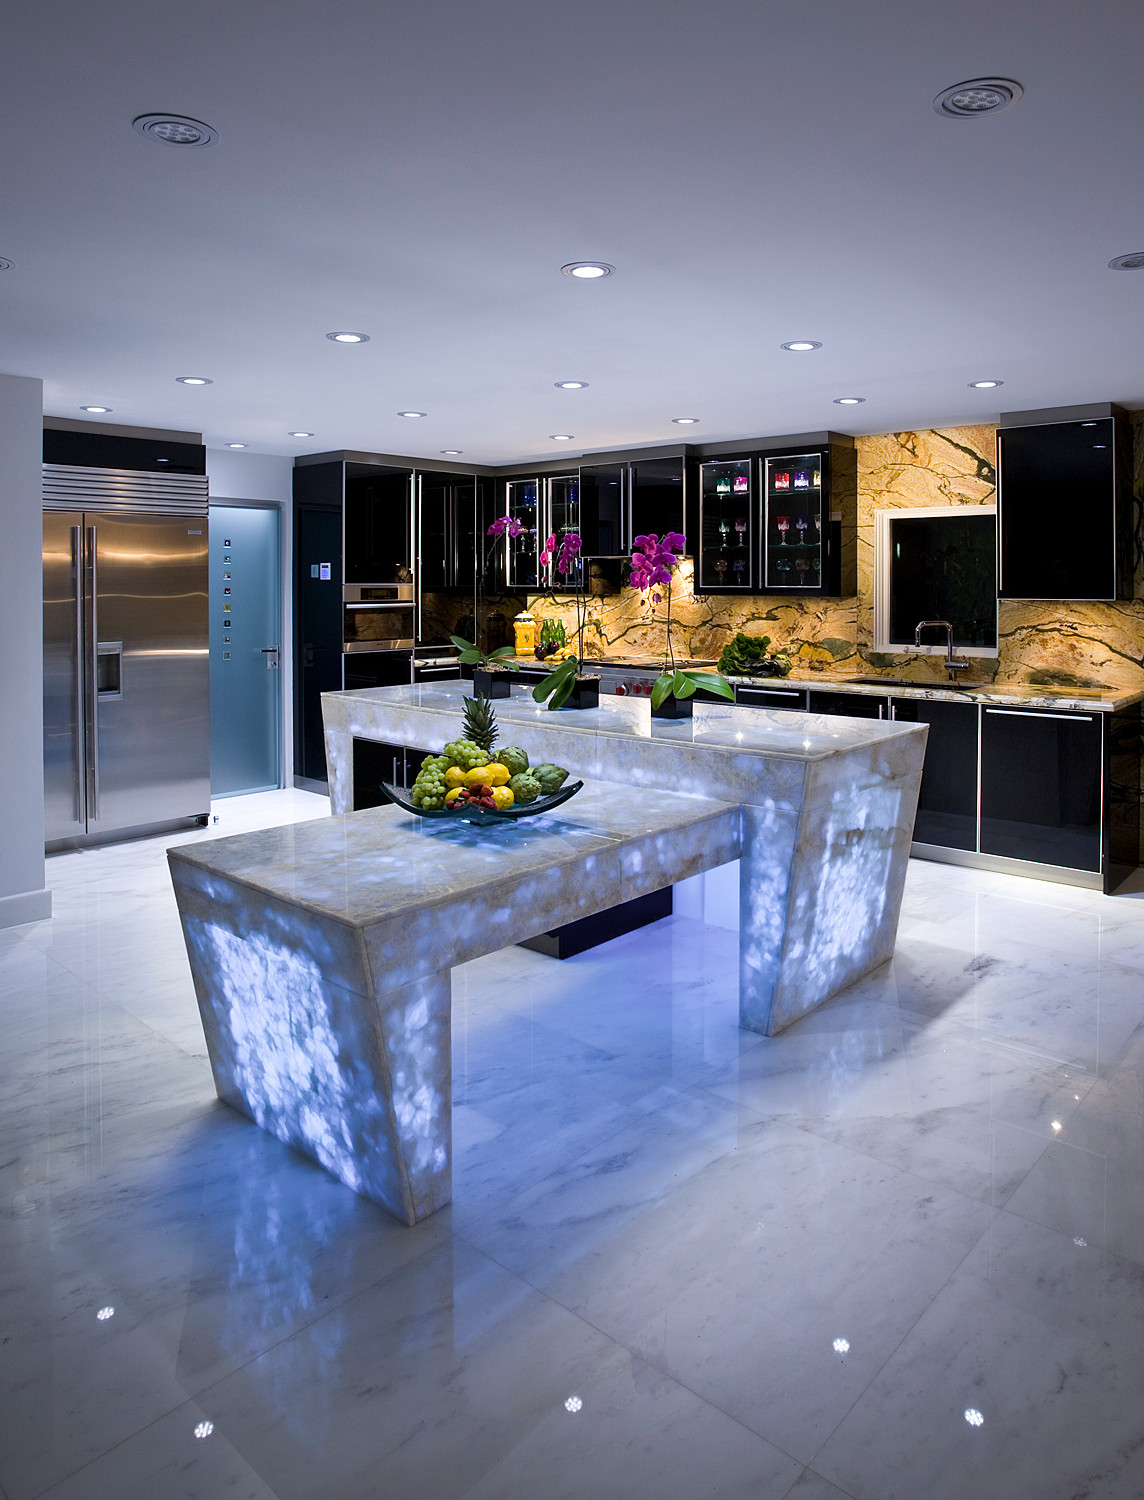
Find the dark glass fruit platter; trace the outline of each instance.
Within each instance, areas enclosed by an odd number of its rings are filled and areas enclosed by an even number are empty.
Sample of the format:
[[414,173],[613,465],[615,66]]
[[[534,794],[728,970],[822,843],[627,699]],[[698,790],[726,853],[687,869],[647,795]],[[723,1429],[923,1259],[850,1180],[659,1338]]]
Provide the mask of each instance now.
[[526,804],[516,804],[505,810],[493,810],[467,804],[457,811],[445,808],[425,810],[412,802],[410,789],[382,782],[382,790],[391,801],[404,810],[421,818],[471,823],[476,826],[484,826],[495,823],[513,821],[547,812],[567,801],[584,787],[581,780],[565,784],[555,793]]

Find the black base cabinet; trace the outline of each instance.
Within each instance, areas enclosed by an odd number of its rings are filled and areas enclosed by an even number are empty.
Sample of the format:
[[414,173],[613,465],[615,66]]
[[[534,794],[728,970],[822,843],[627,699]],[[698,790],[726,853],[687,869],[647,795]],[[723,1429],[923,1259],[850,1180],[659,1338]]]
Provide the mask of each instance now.
[[1103,715],[985,706],[982,711],[981,853],[1094,872],[1102,868],[1102,809]]
[[887,717],[887,698],[866,694],[810,689],[808,693],[808,712],[844,717],[874,719],[883,719]]
[[929,724],[929,731],[913,837],[915,842],[943,847],[975,851],[977,846],[978,748],[978,705],[971,703],[937,700],[890,699],[890,715],[894,721]]

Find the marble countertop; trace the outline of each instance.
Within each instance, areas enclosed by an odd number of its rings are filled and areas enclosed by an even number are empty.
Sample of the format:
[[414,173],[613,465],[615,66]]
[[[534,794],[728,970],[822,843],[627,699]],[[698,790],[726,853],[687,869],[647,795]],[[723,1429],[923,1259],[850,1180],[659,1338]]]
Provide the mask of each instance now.
[[962,700],[985,703],[1019,704],[1023,706],[1113,712],[1144,701],[1144,690],[1089,688],[1061,688],[1016,684],[966,683],[962,685],[941,683],[908,682],[895,678],[880,679],[872,676],[861,683],[823,675],[799,676],[793,674],[786,678],[733,677],[728,680],[742,685],[763,688],[785,686],[868,695],[924,699]]
[[681,834],[695,846],[716,837],[730,848],[738,839],[739,806],[714,799],[594,782],[552,813],[479,828],[461,820],[421,819],[391,805],[171,849],[171,859],[352,926],[364,926],[433,906],[447,907],[479,890],[489,897],[506,881],[516,885],[555,865],[578,872],[593,855],[601,873],[615,863],[618,878],[632,855],[647,864],[657,841],[667,834]]
[[[554,713],[534,700],[528,687],[514,687],[510,698],[493,701],[502,743],[534,744],[535,731],[558,728],[563,735],[698,749],[739,757],[764,756],[768,759],[813,762],[918,731],[918,726],[895,721],[855,720],[827,715],[803,714],[795,721],[788,712],[717,702],[696,702],[692,718],[679,720],[653,719],[648,699],[601,694],[598,708]],[[392,733],[398,733],[402,708],[441,716],[441,743],[457,737],[465,697],[473,694],[471,682],[457,681],[398,687],[352,690],[322,694],[324,702],[344,706],[350,724],[367,725],[372,701],[384,710]],[[582,755],[569,764],[584,764]]]

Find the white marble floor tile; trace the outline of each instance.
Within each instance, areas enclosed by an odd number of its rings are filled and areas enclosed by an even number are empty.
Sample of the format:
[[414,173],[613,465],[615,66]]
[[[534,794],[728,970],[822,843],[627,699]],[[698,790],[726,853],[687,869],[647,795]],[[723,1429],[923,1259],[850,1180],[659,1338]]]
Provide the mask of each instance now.
[[858,1500],[964,1500],[968,1496],[989,1496],[991,1500],[1131,1500],[1144,1492],[1144,1425],[1139,1394],[1144,1387],[1144,1270],[1003,1211],[816,1456],[815,1469],[848,1488]]
[[535,1495],[783,1500],[1138,1500],[1144,1489],[1143,1365],[1144,1256],[1144,897],[1117,897],[912,860],[896,959],[775,1040],[737,1030],[735,934],[675,917],[562,964],[516,948],[465,965],[454,974],[454,1205],[410,1232],[215,1101],[164,858],[166,846],[328,813],[326,799],[288,791],[219,803],[210,829],[50,859],[56,918],[0,934],[0,1500],[215,1500],[534,1499]]

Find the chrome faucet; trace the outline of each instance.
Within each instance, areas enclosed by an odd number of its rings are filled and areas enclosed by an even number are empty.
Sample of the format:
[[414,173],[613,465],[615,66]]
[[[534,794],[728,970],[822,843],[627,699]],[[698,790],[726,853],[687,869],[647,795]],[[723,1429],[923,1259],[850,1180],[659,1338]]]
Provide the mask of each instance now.
[[944,628],[947,633],[947,655],[945,665],[951,682],[955,681],[957,672],[970,669],[971,663],[965,660],[955,659],[953,643],[953,625],[945,620],[923,620],[918,622],[915,629],[915,645],[921,648],[921,630],[928,628]]

